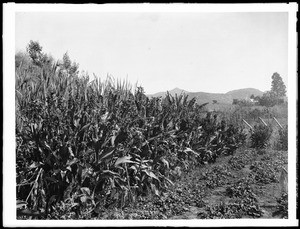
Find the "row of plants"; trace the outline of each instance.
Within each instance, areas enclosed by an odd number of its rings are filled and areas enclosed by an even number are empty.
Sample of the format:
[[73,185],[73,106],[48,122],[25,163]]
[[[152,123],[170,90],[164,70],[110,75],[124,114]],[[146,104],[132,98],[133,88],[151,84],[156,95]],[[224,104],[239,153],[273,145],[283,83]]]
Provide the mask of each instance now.
[[287,151],[288,149],[288,127],[287,125],[283,127],[278,129],[278,131],[274,131],[272,127],[261,124],[259,124],[254,126],[253,130],[251,130],[250,137],[250,147],[253,148],[260,149],[273,148],[276,150],[280,150]]
[[[25,65],[19,64],[16,69],[16,159],[18,214],[48,218],[67,209],[74,218],[89,217],[91,213],[98,213],[100,209],[112,207],[124,208],[141,196],[152,194],[159,196],[173,184],[172,180],[176,179],[176,174],[193,166],[214,162],[218,156],[232,154],[246,139],[241,129],[218,120],[217,116],[205,112],[204,105],[199,105],[184,95],[168,95],[164,98],[147,98],[142,87],[136,87],[134,92],[126,81],[116,81],[109,76],[104,82],[97,78],[91,81],[87,75],[80,76],[74,69],[66,55],[63,64],[43,65],[43,62],[33,62]],[[20,209],[25,206],[27,211]]]

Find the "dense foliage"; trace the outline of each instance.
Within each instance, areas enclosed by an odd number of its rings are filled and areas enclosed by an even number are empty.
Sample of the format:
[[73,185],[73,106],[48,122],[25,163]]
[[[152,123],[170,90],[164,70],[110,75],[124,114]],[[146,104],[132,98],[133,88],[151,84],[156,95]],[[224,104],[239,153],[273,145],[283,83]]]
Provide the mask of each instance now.
[[277,197],[278,206],[277,204],[276,210],[273,214],[273,216],[279,215],[280,217],[285,218],[287,219],[288,217],[288,195],[287,193],[283,193],[278,199]]
[[[245,136],[241,129],[218,119],[217,115],[205,112],[204,105],[199,105],[184,95],[168,95],[164,98],[148,98],[141,87],[136,87],[133,93],[128,82],[113,81],[112,77],[103,82],[97,78],[91,81],[87,75],[78,76],[78,64],[72,62],[66,53],[62,61],[55,63],[45,55],[38,43],[31,42],[28,47],[29,56],[32,60],[28,63],[28,58],[18,58],[18,64],[16,68],[16,159],[18,214],[42,218],[55,218],[59,215],[69,218],[88,218],[93,214],[100,214],[102,210],[112,207],[124,208],[141,196],[154,195],[159,196],[172,185],[178,173],[191,167],[213,162],[221,155],[230,155],[244,142]],[[26,205],[26,211],[19,210]],[[27,60],[24,66],[22,59]]]
[[254,128],[253,132],[252,132],[250,137],[251,141],[251,147],[256,148],[265,148],[268,146],[270,137],[271,137],[272,131],[273,130],[269,127],[261,124],[259,125],[255,125]]
[[279,129],[278,133],[279,135],[278,140],[275,146],[277,148],[275,149],[282,150],[288,150],[288,126],[283,127],[285,128]]
[[256,104],[261,106],[272,107],[279,104],[283,104],[285,101],[286,91],[286,87],[281,77],[276,71],[272,76],[271,90],[266,92],[261,96],[256,96],[252,95],[251,98],[252,99],[254,100]]

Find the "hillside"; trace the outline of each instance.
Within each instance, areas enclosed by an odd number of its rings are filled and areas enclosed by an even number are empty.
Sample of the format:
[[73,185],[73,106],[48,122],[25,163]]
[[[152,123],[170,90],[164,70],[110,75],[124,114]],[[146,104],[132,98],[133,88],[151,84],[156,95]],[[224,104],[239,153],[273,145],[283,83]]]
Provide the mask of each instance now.
[[[230,91],[226,93],[218,93],[198,92],[189,92],[179,88],[174,88],[174,89],[169,91],[169,92],[173,97],[175,94],[179,94],[178,95],[182,93],[186,94],[191,98],[196,97],[197,101],[199,104],[209,102],[209,103],[213,103],[213,99],[217,101],[217,103],[224,104],[231,104],[234,98],[235,99],[249,99],[252,94],[256,96],[260,96],[264,93],[263,92],[257,89],[252,88],[248,88],[235,90]],[[166,94],[166,92],[160,92],[150,95],[147,96],[151,97],[160,97],[158,96],[164,97]]]
[[[189,94],[190,92],[184,90],[179,88],[175,88],[169,91],[168,91],[173,97],[175,94],[179,94],[178,95],[182,93],[184,93]],[[166,92],[159,92],[151,95],[147,95],[150,97],[164,97],[166,94]]]
[[263,94],[263,92],[257,89],[251,88],[247,88],[243,89],[233,90],[226,93],[226,95],[227,95],[233,98],[234,99],[249,99],[252,94],[254,94],[256,96],[262,96]]

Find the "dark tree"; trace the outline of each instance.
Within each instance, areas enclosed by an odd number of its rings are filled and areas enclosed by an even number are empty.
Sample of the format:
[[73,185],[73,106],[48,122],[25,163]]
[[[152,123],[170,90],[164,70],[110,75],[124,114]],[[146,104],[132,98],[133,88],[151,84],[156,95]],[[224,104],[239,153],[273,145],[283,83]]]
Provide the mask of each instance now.
[[264,92],[263,96],[259,97],[258,100],[259,104],[262,106],[271,107],[275,105],[276,105],[277,100],[276,99],[273,95],[272,92],[269,91],[265,93]]
[[42,57],[43,56],[42,51],[42,45],[41,47],[38,41],[33,41],[31,40],[28,45],[27,47],[27,51],[34,64],[39,65],[41,65]]
[[276,72],[272,75],[272,83],[271,92],[274,97],[278,98],[282,97],[286,95],[286,87],[280,75]]
[[60,71],[65,71],[70,75],[76,75],[78,74],[79,64],[75,62],[72,62],[69,56],[68,52],[66,52],[63,56],[63,58],[61,62],[60,69]]
[[31,59],[33,64],[40,67],[51,67],[51,66],[53,62],[53,58],[42,52],[42,47],[39,43],[38,41],[33,41],[31,40],[27,46],[26,50],[29,55],[29,56]]

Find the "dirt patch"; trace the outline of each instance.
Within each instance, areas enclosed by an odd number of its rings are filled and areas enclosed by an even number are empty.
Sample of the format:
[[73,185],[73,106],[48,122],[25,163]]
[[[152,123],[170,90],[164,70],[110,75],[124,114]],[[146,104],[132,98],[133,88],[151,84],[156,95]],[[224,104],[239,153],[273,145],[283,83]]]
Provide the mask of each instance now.
[[[213,164],[200,168],[193,172],[194,176],[188,177],[190,182],[195,182],[194,177],[197,173],[203,179],[197,180],[198,184],[205,190],[202,200],[204,203],[204,207],[188,206],[189,210],[182,214],[170,218],[172,219],[186,219],[209,218],[279,218],[278,216],[274,216],[274,212],[278,209],[278,200],[282,195],[282,190],[279,179],[282,168],[287,165],[287,152],[279,151],[266,150],[258,154],[255,150],[247,149],[239,149],[234,156],[225,156],[220,158]],[[178,182],[186,182],[185,176]]]

